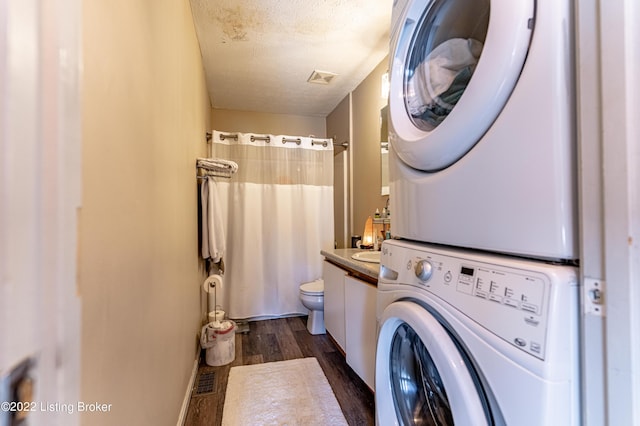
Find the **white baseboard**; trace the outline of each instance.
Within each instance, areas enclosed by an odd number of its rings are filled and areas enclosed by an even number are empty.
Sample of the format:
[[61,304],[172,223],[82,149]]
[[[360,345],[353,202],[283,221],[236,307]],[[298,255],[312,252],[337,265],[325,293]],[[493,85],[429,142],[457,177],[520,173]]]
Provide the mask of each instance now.
[[177,423],[177,426],[184,426],[189,406],[193,388],[198,371],[199,361],[196,357],[192,371],[192,373],[186,390],[185,395],[179,416]]

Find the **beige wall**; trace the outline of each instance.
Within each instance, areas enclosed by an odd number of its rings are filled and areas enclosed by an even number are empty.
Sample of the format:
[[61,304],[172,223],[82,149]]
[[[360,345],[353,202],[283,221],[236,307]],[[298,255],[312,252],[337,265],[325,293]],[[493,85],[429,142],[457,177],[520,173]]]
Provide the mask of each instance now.
[[[350,247],[350,242],[349,221],[351,209],[349,203],[349,190],[350,186],[349,171],[349,162],[350,150],[339,147],[334,147],[334,214],[335,236],[336,244],[338,248],[346,248]],[[334,139],[335,143],[349,142],[351,139],[350,116],[351,107],[350,96],[348,94],[326,118],[327,128],[327,134]]]
[[353,183],[353,220],[354,232],[361,235],[367,218],[374,215],[376,208],[381,211],[385,205],[387,197],[381,195],[380,110],[386,105],[387,100],[381,98],[381,78],[388,68],[388,59],[384,59],[353,92],[352,96],[353,108],[353,169],[352,173]]
[[113,0],[83,2],[83,87],[82,206],[79,217],[79,291],[82,303],[82,337],[81,400],[112,404],[110,413],[83,414],[82,424],[174,425],[178,417],[197,352],[196,336],[200,327],[200,286],[204,277],[198,257],[197,234],[197,193],[195,158],[206,154],[205,131],[209,129],[210,109],[200,55],[188,0],[162,0],[152,1]]
[[[386,203],[388,196],[381,196],[380,139],[380,111],[387,103],[386,99],[381,98],[381,78],[388,68],[388,58],[385,58],[351,94],[351,137],[348,155],[353,156],[350,160],[351,167],[350,174],[351,184],[349,204],[351,208],[348,235],[362,235],[367,216],[373,217],[376,209],[382,210]],[[344,123],[349,121],[349,109],[344,107],[344,103],[348,100],[349,96],[327,117],[327,126],[329,134],[333,132],[344,132]]]
[[324,117],[306,116],[267,113],[218,109],[213,109],[211,117],[212,130],[233,132],[299,136],[313,136],[322,138],[326,137],[326,126]]

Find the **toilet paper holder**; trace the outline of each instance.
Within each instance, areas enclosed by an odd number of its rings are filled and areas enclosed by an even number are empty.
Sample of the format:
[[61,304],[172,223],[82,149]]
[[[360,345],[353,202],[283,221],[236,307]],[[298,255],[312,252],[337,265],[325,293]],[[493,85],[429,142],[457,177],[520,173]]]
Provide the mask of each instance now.
[[[219,274],[215,274],[208,277],[203,284],[203,289],[208,296],[208,301],[207,305],[208,311],[208,317],[210,321],[212,312],[214,317],[213,321],[217,322],[221,321],[224,317],[225,312],[221,309],[217,309],[220,305],[217,304],[217,291],[218,287],[222,288],[222,278]],[[218,312],[222,313],[222,318],[218,319]]]

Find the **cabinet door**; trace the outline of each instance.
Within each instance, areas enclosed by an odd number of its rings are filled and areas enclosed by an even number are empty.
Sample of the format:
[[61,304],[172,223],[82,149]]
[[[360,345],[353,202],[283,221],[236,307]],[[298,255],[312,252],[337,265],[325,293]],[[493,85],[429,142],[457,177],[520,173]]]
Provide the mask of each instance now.
[[345,279],[345,303],[347,307],[345,314],[346,336],[346,357],[347,363],[363,380],[370,388],[374,390],[375,383],[374,379],[375,367],[376,337],[376,286],[348,276]]
[[345,304],[344,285],[345,271],[324,260],[323,265],[324,295],[324,317],[325,327],[328,332],[338,344],[344,352],[346,347],[345,328]]

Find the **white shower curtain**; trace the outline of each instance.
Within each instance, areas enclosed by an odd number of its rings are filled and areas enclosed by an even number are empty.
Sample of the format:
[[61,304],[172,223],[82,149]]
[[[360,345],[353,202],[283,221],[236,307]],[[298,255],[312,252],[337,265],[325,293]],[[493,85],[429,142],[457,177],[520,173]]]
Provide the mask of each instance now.
[[217,179],[216,185],[221,199],[223,221],[226,231],[226,243],[223,297],[223,307],[231,318],[239,319],[308,313],[299,300],[299,284],[322,277],[322,258],[320,250],[334,248],[333,191],[333,146],[331,140],[306,137],[245,134],[214,131],[212,151],[214,157],[227,159],[238,163],[238,172],[230,179]]

